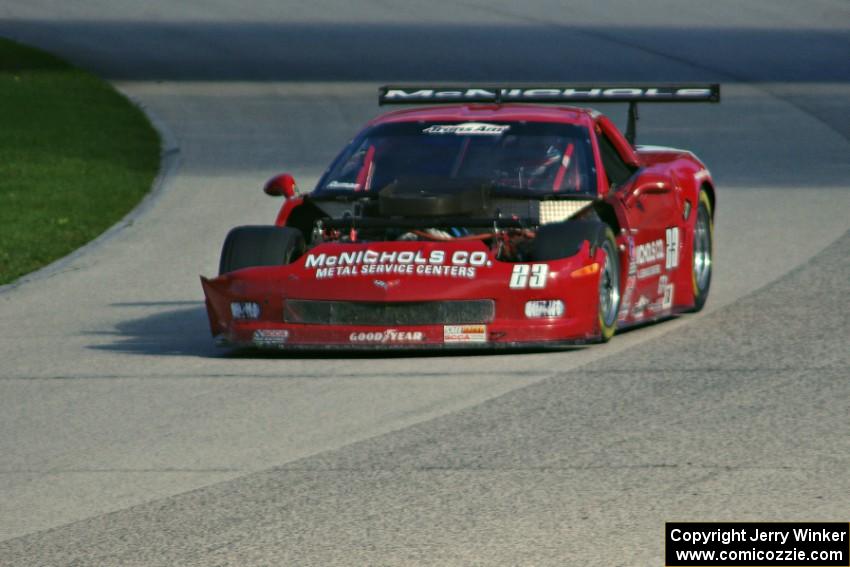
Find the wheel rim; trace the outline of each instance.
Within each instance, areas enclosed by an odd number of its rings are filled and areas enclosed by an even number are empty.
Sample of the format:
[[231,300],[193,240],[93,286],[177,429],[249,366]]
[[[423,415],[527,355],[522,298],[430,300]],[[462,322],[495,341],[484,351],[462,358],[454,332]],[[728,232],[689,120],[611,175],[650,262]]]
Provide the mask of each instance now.
[[612,326],[616,321],[619,302],[619,289],[618,272],[616,262],[616,257],[610,241],[606,241],[602,247],[604,254],[604,263],[599,282],[600,314],[602,321],[606,327]]
[[712,265],[711,250],[712,245],[711,238],[711,231],[709,214],[705,207],[700,206],[698,212],[694,234],[693,271],[696,285],[699,291],[705,290],[710,279]]

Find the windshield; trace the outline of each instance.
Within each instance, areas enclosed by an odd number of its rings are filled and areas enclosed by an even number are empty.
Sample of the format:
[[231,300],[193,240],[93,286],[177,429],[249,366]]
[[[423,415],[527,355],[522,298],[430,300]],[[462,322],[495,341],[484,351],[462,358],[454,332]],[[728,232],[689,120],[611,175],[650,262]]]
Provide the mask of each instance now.
[[400,178],[423,177],[462,180],[466,179],[489,180],[498,192],[534,196],[556,195],[565,196],[596,197],[596,176],[588,131],[585,127],[569,124],[538,122],[442,122],[411,122],[382,124],[367,130],[349,144],[320,181],[314,194],[366,193],[379,191]]

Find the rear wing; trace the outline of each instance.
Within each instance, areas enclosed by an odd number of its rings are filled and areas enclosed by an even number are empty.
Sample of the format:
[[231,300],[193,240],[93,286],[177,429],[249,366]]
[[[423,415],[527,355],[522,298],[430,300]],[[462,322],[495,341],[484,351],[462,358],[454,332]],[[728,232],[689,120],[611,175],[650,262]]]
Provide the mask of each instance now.
[[629,104],[628,125],[626,133],[627,140],[634,146],[636,123],[638,119],[637,102],[666,103],[696,102],[713,103],[720,102],[720,84],[675,84],[653,85],[604,84],[600,85],[561,85],[539,86],[535,85],[445,86],[384,86],[379,89],[379,105],[394,104],[446,104],[469,103],[501,104],[517,102],[559,104],[584,103],[607,103],[616,102]]

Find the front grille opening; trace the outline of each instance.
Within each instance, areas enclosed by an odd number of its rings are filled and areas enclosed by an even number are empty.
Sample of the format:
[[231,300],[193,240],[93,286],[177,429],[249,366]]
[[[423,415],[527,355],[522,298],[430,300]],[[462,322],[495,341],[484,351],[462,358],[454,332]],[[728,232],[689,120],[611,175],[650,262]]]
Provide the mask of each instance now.
[[495,302],[491,300],[467,300],[416,302],[354,302],[305,300],[291,299],[284,302],[284,321],[291,323],[333,325],[387,325],[392,326],[446,324],[471,324],[492,322],[495,316]]

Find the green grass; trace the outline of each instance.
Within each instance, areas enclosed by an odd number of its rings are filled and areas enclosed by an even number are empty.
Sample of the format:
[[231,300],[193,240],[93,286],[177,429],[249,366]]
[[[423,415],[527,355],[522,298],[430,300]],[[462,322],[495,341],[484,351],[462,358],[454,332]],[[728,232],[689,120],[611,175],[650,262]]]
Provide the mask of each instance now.
[[8,283],[65,255],[96,237],[132,209],[149,190],[159,166],[159,137],[142,112],[104,81],[49,54],[0,38],[0,284]]

